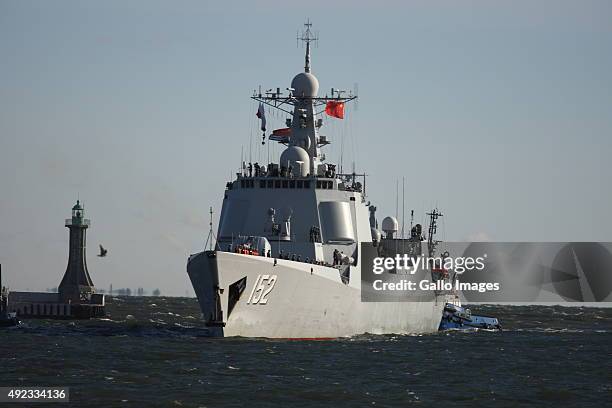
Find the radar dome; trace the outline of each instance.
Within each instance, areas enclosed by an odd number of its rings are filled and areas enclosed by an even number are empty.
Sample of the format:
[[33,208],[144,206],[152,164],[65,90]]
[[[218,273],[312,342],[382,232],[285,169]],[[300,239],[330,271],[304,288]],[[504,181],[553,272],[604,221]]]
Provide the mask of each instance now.
[[316,97],[319,87],[319,83],[317,79],[314,75],[310,73],[303,72],[296,75],[291,82],[291,86],[294,90],[293,95],[297,97]]
[[282,152],[280,159],[280,165],[288,167],[290,165],[292,169],[292,175],[296,177],[304,177],[308,174],[310,165],[310,159],[308,153],[303,148],[296,146],[290,146]]
[[382,223],[382,227],[383,231],[387,234],[388,237],[392,238],[394,233],[398,231],[399,227],[398,220],[394,217],[388,216],[383,219]]

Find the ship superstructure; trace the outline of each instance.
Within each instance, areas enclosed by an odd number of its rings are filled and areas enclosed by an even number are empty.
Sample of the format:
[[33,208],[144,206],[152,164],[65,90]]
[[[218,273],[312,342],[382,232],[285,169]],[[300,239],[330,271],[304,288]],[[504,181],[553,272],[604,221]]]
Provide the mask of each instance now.
[[362,278],[362,261],[382,252],[389,254],[406,246],[418,244],[418,250],[431,253],[433,246],[422,238],[420,230],[407,240],[393,238],[398,226],[383,237],[376,220],[375,208],[366,201],[365,174],[339,174],[336,165],[328,163],[322,149],[332,142],[318,132],[323,125],[322,112],[341,118],[344,106],[357,96],[332,89],[332,96],[319,97],[319,81],[311,71],[311,43],[316,40],[308,22],[301,38],[306,48],[304,71],[295,76],[286,91],[255,92],[252,98],[260,103],[260,113],[264,105],[288,113],[287,128],[275,130],[269,138],[286,146],[277,161],[264,164],[244,163],[236,178],[226,184],[215,247],[191,256],[188,261],[187,270],[198,298],[205,323],[215,334],[229,336],[299,338],[314,338],[347,336],[364,333],[419,333],[437,331],[444,304],[444,294],[432,293],[415,301],[381,302],[363,302],[361,294]]

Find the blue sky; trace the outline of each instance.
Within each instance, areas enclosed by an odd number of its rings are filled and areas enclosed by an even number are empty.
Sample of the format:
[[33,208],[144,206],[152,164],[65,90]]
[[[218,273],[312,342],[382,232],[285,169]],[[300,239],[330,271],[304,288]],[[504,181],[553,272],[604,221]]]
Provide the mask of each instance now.
[[[406,178],[406,212],[413,208],[419,217],[435,204],[444,211],[443,238],[450,241],[477,238],[504,241],[609,241],[612,237],[611,193],[612,111],[612,3],[605,1],[506,1],[377,2],[315,1],[302,5],[278,1],[248,2],[162,1],[0,1],[0,256],[5,282],[15,289],[42,289],[58,285],[66,266],[68,234],[62,224],[77,197],[82,199],[93,225],[88,234],[90,272],[97,286],[162,288],[165,293],[179,295],[192,292],[185,270],[186,256],[201,249],[208,233],[208,206],[219,211],[224,185],[239,165],[241,146],[247,153],[253,139],[253,160],[265,161],[268,152],[259,148],[255,103],[248,98],[257,86],[285,88],[303,67],[303,49],[296,46],[295,33],[309,17],[321,37],[311,61],[324,93],[332,87],[350,89],[359,84],[359,107],[349,106],[345,122],[325,118],[324,132],[333,142],[326,155],[337,162],[343,139],[345,169],[355,160],[357,169],[368,173],[369,198],[377,205],[379,218],[395,213],[395,180]],[[109,247],[109,257],[101,260],[93,255],[99,242]],[[272,127],[283,125],[284,116],[271,117]]]

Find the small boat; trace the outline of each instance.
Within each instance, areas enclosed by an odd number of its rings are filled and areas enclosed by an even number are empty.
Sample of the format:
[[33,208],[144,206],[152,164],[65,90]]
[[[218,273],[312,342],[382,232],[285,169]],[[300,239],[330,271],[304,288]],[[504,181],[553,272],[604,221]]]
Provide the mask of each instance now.
[[19,325],[20,321],[18,320],[16,312],[8,312],[8,289],[2,286],[1,279],[1,265],[0,268],[0,328],[5,327],[10,327]]
[[17,318],[16,313],[12,312],[13,313],[3,313],[5,314],[0,313],[0,328],[5,327],[9,327],[18,326],[20,323],[19,319]]
[[494,317],[479,315],[472,315],[471,310],[453,303],[446,303],[443,313],[439,328],[439,331],[452,330],[475,330],[473,329],[492,331],[502,331],[502,327],[498,319]]

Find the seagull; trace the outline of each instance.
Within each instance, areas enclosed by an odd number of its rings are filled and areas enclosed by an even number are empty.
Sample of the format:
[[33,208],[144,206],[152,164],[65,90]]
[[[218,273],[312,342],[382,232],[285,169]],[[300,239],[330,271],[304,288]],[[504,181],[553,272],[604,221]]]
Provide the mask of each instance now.
[[108,250],[103,247],[102,245],[99,245],[100,250],[100,254],[99,252],[98,257],[105,257],[107,254]]

